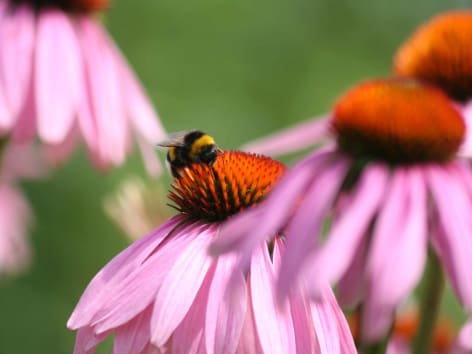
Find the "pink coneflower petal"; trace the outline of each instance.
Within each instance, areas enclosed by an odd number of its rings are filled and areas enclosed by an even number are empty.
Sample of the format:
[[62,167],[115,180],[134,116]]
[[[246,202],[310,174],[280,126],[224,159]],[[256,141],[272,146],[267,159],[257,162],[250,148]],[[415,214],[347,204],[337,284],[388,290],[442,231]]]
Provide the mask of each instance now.
[[166,222],[158,229],[152,232],[147,236],[140,239],[122,252],[103,268],[92,280],[80,299],[75,311],[71,316],[67,324],[68,328],[75,329],[86,326],[92,319],[104,303],[107,296],[113,291],[114,287],[133,273],[136,269],[165,238],[169,233],[179,222],[179,218],[173,218]]
[[79,93],[82,89],[80,72],[81,68],[80,51],[75,32],[69,17],[61,11],[55,10],[44,10],[38,18],[37,27],[35,70],[36,77],[35,94],[37,111],[38,131],[40,138],[49,143],[58,143],[63,141],[71,128],[77,107]]
[[[208,353],[234,353],[236,351],[246,315],[247,306],[246,283],[242,274],[236,278],[231,275],[235,267],[235,259],[232,257],[222,257],[218,260],[208,296],[208,299],[215,299],[207,307],[206,313],[205,330],[206,349]],[[228,296],[227,291],[230,279],[232,280],[231,288],[234,293]]]
[[472,257],[472,222],[470,215],[472,208],[471,198],[467,196],[468,192],[466,188],[458,181],[457,174],[453,172],[452,166],[447,170],[431,166],[427,174],[432,195],[436,202],[436,207],[439,215],[440,223],[438,231],[433,236],[435,241],[434,245],[445,268],[451,281],[453,287],[459,298],[470,311],[472,308],[472,279],[470,276],[470,261]]
[[[307,288],[311,295],[317,298],[320,294],[316,292],[323,288],[322,284],[336,282],[347,269],[353,258],[355,252],[358,248],[362,238],[366,232],[379,205],[382,201],[389,175],[388,167],[380,164],[375,164],[366,169],[352,193],[352,198],[349,204],[342,214],[334,224],[330,232],[330,237],[322,247],[317,252],[310,264],[309,268],[309,272],[307,276],[310,281]],[[334,259],[332,256],[333,252],[339,254]]]
[[[266,246],[264,244],[255,250],[252,258],[250,278],[250,290],[256,328],[261,346],[264,353],[295,353],[295,346],[293,328],[290,314],[287,308],[280,309],[277,304],[274,293],[275,275],[275,271],[273,266]],[[279,322],[273,320],[280,318]]]
[[[102,310],[93,317],[93,322],[96,332],[99,333],[118,326],[133,318],[136,314],[145,309],[154,298],[156,293],[164,280],[163,275],[174,266],[176,255],[181,253],[186,255],[186,243],[193,240],[181,237],[171,244],[163,247],[157,253],[159,257],[153,257],[152,260],[147,261],[139,268],[139,272],[135,272],[131,274],[114,286],[112,294],[108,294],[107,302],[102,305]],[[154,272],[157,267],[161,268],[161,272]]]
[[85,327],[78,330],[77,335],[76,342],[74,348],[74,354],[92,354],[95,352],[95,348],[109,333],[98,335],[94,334],[93,330],[89,327]]
[[118,164],[122,163],[129,147],[128,129],[123,101],[124,97],[119,89],[122,84],[119,80],[119,72],[113,54],[109,49],[107,40],[101,27],[89,19],[83,19],[78,22],[81,33],[80,40],[82,48],[87,77],[86,82],[89,88],[89,98],[92,104],[91,108],[95,118],[96,140],[90,144],[91,149],[95,147],[98,151],[93,151],[106,166],[107,163]]
[[366,283],[365,274],[364,272],[366,260],[368,253],[368,240],[365,234],[364,237],[358,245],[353,257],[352,261],[339,281],[337,288],[337,298],[339,303],[342,308],[353,308],[360,303],[365,295]]
[[[0,86],[0,134],[4,136],[5,132],[9,130],[12,124],[13,120],[13,116],[10,112],[7,106],[8,106],[5,95],[3,86]],[[1,17],[0,20],[1,22]]]
[[151,328],[152,335],[151,340],[157,346],[163,346],[172,333],[187,313],[199,289],[210,266],[212,259],[206,255],[206,250],[211,240],[211,236],[207,235],[208,230],[200,233],[190,244],[185,250],[181,251],[179,257],[176,261],[164,280],[156,296],[152,319]]
[[115,337],[113,349],[113,354],[118,354],[141,353],[149,342],[150,340],[150,322],[152,311],[150,307],[144,311],[131,321],[115,330]]
[[331,115],[325,115],[302,123],[287,129],[279,133],[274,134],[252,142],[243,146],[242,149],[248,151],[268,155],[276,155],[288,153],[306,148],[315,144],[323,142],[326,139],[330,129],[329,120]]
[[[316,302],[311,305],[311,312],[313,317],[315,330],[318,335],[318,344],[321,353],[337,353],[341,354],[346,353],[356,353],[357,351],[353,342],[351,333],[348,325],[332,291],[327,287],[322,296],[323,300],[322,302],[316,303]],[[337,318],[339,321],[333,321],[332,318]],[[334,340],[334,338],[339,338],[338,340]]]
[[6,101],[11,115],[3,122],[5,126],[11,126],[22,108],[30,86],[30,80],[32,69],[32,63],[35,19],[32,12],[27,6],[20,6],[12,10],[8,8],[3,11],[0,29],[0,42],[2,46],[2,50],[0,50],[0,81],[3,88]]
[[138,133],[148,141],[159,141],[159,138],[165,137],[165,131],[160,122],[159,118],[154,110],[143,89],[136,79],[119,49],[115,46],[113,42],[109,40],[109,46],[112,53],[118,63],[120,63],[119,67],[125,91],[125,95],[124,99],[128,102],[126,106],[129,114],[131,118],[131,122]]
[[80,135],[79,129],[77,126],[78,124],[74,122],[69,131],[68,135],[60,142],[56,144],[45,144],[43,150],[45,158],[53,165],[59,164],[63,162],[72,154],[76,147],[79,141]]
[[469,353],[472,352],[472,321],[471,321],[466,324],[463,327],[460,332],[458,336],[458,343],[460,347],[466,350],[469,350]]
[[[339,160],[332,163],[319,171],[313,178],[313,184],[306,190],[300,203],[297,207],[298,211],[292,218],[287,228],[286,232],[287,236],[286,247],[277,285],[277,293],[281,300],[287,295],[290,288],[289,284],[294,281],[294,275],[299,274],[300,268],[304,266],[310,255],[318,245],[316,240],[313,240],[313,235],[318,234],[323,226],[324,220],[336,195],[343,181],[349,165],[347,160]],[[306,246],[313,243],[313,249]]]
[[386,202],[380,213],[379,219],[375,227],[366,271],[368,275],[370,291],[363,320],[364,333],[368,333],[366,340],[377,340],[383,336],[391,322],[395,308],[413,289],[421,277],[426,259],[427,250],[426,215],[426,194],[425,183],[420,170],[413,167],[409,169],[399,169],[393,175],[390,189],[386,198]]
[[[212,301],[209,297],[209,293],[215,269],[215,264],[212,264],[195,298],[194,304],[180,324],[176,329],[172,337],[172,352],[184,354],[188,353],[193,354],[201,354],[206,353],[205,327],[206,318],[205,313],[212,304]],[[221,299],[214,299],[215,301],[219,301]]]

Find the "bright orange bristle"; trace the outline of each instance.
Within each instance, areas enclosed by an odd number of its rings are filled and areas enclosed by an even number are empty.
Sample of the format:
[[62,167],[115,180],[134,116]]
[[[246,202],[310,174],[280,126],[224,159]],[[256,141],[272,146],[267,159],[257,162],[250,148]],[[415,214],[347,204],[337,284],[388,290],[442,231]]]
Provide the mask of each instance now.
[[169,194],[169,198],[175,203],[174,207],[180,212],[194,218],[212,221],[224,220],[229,216],[236,213],[261,201],[272,188],[277,180],[281,177],[285,170],[284,165],[268,157],[248,153],[233,151],[226,151],[218,155],[216,162],[213,166],[202,163],[196,163],[181,170],[181,177],[176,179],[172,185],[173,189]]

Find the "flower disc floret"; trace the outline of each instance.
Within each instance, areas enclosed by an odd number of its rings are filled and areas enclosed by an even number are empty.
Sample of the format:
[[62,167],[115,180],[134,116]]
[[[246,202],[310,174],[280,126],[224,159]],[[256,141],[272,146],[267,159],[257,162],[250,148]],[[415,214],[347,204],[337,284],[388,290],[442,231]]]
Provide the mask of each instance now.
[[219,155],[213,167],[207,164],[197,163],[183,169],[181,177],[176,179],[173,185],[173,189],[168,196],[176,204],[173,208],[193,218],[211,221],[223,220],[236,213],[259,202],[272,188],[277,180],[281,177],[285,170],[284,165],[268,157],[248,153],[232,151],[226,151]]
[[457,151],[464,137],[465,127],[462,117],[442,91],[431,86],[427,86],[413,80],[405,79],[387,79],[366,82],[357,86],[340,99],[335,108],[332,123],[340,148],[351,155],[387,161],[394,164],[399,163],[411,163],[435,161],[443,162],[452,158]]
[[398,75],[418,78],[437,85],[443,89],[452,97],[461,102],[472,98],[472,51],[469,46],[472,36],[472,11],[456,11],[446,13],[436,17],[418,29],[402,46],[397,52],[394,62],[395,71]]

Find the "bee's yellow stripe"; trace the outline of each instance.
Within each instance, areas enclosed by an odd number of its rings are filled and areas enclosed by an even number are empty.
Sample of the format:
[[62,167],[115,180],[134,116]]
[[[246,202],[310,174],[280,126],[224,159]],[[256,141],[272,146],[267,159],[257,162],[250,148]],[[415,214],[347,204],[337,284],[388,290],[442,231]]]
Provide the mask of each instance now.
[[193,142],[190,154],[191,159],[194,159],[200,152],[202,148],[202,147],[215,144],[215,143],[214,139],[210,136],[206,134],[205,134]]
[[176,148],[174,147],[169,147],[168,154],[169,159],[170,161],[174,161],[176,157]]

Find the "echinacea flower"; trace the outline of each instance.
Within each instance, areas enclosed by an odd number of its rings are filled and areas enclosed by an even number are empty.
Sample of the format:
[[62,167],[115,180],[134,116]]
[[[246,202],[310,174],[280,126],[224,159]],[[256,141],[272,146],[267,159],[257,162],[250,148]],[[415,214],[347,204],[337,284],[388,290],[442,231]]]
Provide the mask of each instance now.
[[158,173],[159,165],[150,145],[163,138],[164,133],[156,114],[123,56],[103,28],[91,14],[95,11],[102,10],[109,2],[102,0],[2,0],[0,4],[0,111],[0,134],[7,135],[15,142],[33,141],[37,136],[44,144],[51,159],[59,161],[65,159],[73,150],[78,140],[85,140],[91,159],[97,167],[103,169],[123,163],[131,147],[132,138],[136,139],[143,153],[147,168],[152,173]]
[[0,276],[17,274],[27,269],[31,262],[31,250],[27,235],[33,219],[31,209],[17,184],[18,179],[33,178],[38,178],[44,176],[46,169],[39,155],[30,145],[19,145],[3,142],[6,145],[1,147],[2,143],[0,140]]
[[242,265],[247,264],[252,249],[268,235],[282,231],[286,238],[286,247],[277,277],[277,295],[283,299],[297,283],[297,279],[307,283],[307,293],[316,298],[326,281],[331,284],[339,283],[338,294],[342,303],[352,305],[362,302],[361,335],[364,341],[373,342],[383,338],[391,326],[395,309],[415,288],[422,276],[429,249],[434,260],[439,258],[438,269],[444,269],[458,298],[468,311],[472,311],[472,279],[470,275],[472,260],[472,171],[466,162],[457,158],[456,154],[464,138],[465,126],[462,116],[446,95],[440,89],[409,79],[380,79],[366,82],[355,87],[338,101],[329,122],[337,144],[317,151],[301,161],[282,178],[263,204],[237,215],[223,226],[219,237],[211,247],[213,253],[235,252],[240,255]]
[[274,233],[269,243],[261,242],[250,257],[249,271],[247,275],[235,272],[236,259],[232,256],[210,257],[207,253],[207,247],[217,236],[222,223],[235,214],[260,202],[285,171],[284,165],[266,157],[238,152],[222,152],[212,167],[205,164],[194,164],[183,170],[181,177],[176,179],[170,196],[180,214],[171,218],[154,231],[137,241],[117,256],[97,274],[86,289],[68,322],[69,329],[78,330],[75,353],[91,353],[99,342],[113,332],[114,336],[113,353],[147,353],[151,352],[180,353],[355,353],[355,347],[346,322],[330,289],[324,286],[320,302],[309,302],[299,290],[293,290],[285,307],[277,306],[274,294],[274,275],[278,271],[284,251],[283,239]]

